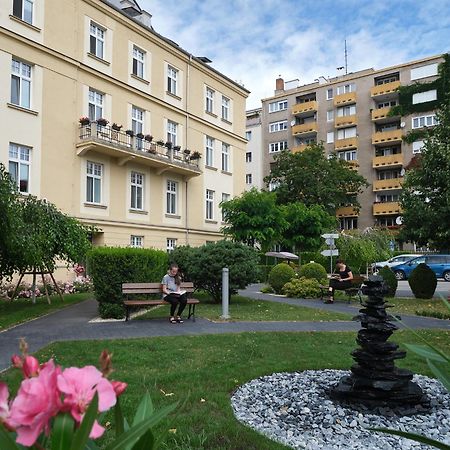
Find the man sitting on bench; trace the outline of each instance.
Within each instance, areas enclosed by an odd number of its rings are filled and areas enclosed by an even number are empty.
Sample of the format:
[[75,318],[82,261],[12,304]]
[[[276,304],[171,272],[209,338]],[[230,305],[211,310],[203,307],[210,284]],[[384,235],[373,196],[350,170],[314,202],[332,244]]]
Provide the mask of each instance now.
[[324,303],[330,304],[334,302],[334,290],[345,290],[351,287],[352,285],[353,274],[352,273],[350,267],[347,266],[343,260],[339,259],[336,263],[336,268],[329,282],[329,287],[328,291],[329,297]]
[[[169,268],[168,273],[163,278],[161,284],[162,285],[163,299],[171,304],[170,309],[170,315],[169,322],[172,324],[183,323],[181,315],[185,308],[187,303],[187,296],[186,291],[180,290],[181,280],[178,270],[178,264],[172,263]],[[178,304],[178,313],[175,319],[175,312]]]

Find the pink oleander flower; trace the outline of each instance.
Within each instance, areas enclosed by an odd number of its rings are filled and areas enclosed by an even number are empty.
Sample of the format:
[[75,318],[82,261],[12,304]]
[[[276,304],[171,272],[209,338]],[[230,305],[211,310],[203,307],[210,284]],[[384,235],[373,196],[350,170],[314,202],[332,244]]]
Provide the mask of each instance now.
[[0,423],[6,422],[9,417],[9,413],[10,414],[8,401],[9,393],[8,388],[6,384],[2,382],[0,382]]
[[29,378],[34,377],[38,375],[40,371],[40,368],[38,360],[35,357],[31,356],[26,356],[23,361],[22,370],[25,378]]
[[23,367],[23,359],[19,356],[15,354],[15,355],[12,356],[11,360],[13,367],[22,369],[21,368]]
[[50,429],[50,421],[52,417],[56,416],[61,409],[62,405],[60,398],[60,393],[57,388],[57,378],[61,371],[60,367],[55,365],[52,359],[43,366],[38,376],[23,380],[17,395],[12,404],[10,410],[10,415],[7,424],[16,430],[17,434],[17,442],[25,446],[32,446],[43,430],[48,436]]
[[114,389],[116,396],[118,397],[124,392],[128,385],[127,383],[113,380],[111,380],[111,383]]
[[[58,387],[61,392],[65,394],[64,403],[64,409],[70,412],[73,418],[80,423],[96,391],[97,392],[99,404],[98,408],[100,412],[106,411],[116,404],[116,395],[113,386],[108,380],[103,377],[101,372],[93,366],[86,366],[82,368],[73,367],[64,370],[58,377]],[[95,421],[90,436],[93,440],[99,437],[104,433],[104,428]]]

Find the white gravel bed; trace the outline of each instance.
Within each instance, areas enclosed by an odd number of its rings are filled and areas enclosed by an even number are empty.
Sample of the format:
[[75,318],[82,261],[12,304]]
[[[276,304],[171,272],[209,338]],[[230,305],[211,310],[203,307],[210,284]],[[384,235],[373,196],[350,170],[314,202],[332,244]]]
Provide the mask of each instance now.
[[407,439],[366,430],[370,427],[385,427],[424,435],[450,445],[450,395],[438,380],[415,374],[413,380],[420,386],[431,402],[431,410],[407,416],[398,416],[387,408],[380,408],[380,415],[364,409],[355,410],[331,401],[325,391],[338,382],[341,377],[351,372],[340,370],[309,370],[304,372],[286,373],[277,373],[253,380],[238,388],[233,395],[231,401],[234,414],[239,421],[276,441],[296,449],[319,450],[358,450],[431,450],[429,446]]

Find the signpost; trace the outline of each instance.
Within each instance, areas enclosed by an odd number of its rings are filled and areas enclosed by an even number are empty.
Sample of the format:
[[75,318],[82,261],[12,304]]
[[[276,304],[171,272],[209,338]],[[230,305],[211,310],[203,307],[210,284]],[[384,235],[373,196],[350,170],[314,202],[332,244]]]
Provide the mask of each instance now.
[[324,250],[320,253],[324,256],[329,256],[330,258],[330,275],[332,274],[333,270],[333,256],[337,256],[339,255],[339,251],[335,247],[335,239],[339,239],[339,234],[335,233],[328,233],[321,235],[325,240],[326,244],[329,246],[329,250]]

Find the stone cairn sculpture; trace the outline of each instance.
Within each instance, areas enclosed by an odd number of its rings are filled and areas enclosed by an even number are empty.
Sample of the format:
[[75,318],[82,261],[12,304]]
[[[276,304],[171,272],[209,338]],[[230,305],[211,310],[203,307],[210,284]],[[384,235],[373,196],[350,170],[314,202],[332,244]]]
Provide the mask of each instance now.
[[406,357],[406,352],[398,350],[399,346],[393,342],[386,342],[392,333],[399,328],[391,321],[395,320],[391,315],[387,314],[386,307],[390,307],[384,300],[384,296],[388,291],[388,287],[381,276],[370,276],[362,288],[363,294],[369,297],[361,302],[363,307],[354,319],[361,322],[362,328],[358,333],[357,342],[360,346],[351,353],[356,363],[351,368],[351,374],[340,379],[339,383],[330,390],[331,398],[353,404],[361,404],[369,408],[386,407],[401,411],[405,414],[415,413],[414,406],[420,405],[419,409],[423,410],[429,408],[429,401],[418,385],[412,381],[413,373],[406,369],[397,368],[394,360]]

